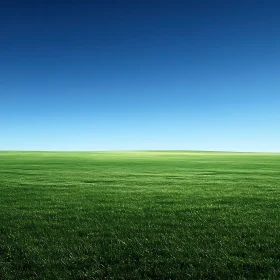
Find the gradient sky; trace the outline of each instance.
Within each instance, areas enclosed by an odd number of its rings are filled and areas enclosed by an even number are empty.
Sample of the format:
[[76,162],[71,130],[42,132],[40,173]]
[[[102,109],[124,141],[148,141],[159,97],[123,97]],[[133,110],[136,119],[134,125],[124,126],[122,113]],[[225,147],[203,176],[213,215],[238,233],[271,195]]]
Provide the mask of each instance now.
[[112,1],[101,0],[13,1],[1,1],[0,11],[0,150],[110,150],[133,149],[167,149],[253,151],[280,151],[280,2],[267,0],[181,1],[148,0]]

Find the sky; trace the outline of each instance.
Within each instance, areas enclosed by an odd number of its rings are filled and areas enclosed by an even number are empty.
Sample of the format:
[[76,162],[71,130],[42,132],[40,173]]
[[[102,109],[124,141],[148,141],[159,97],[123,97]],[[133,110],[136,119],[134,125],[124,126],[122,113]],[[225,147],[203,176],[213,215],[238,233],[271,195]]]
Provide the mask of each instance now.
[[195,1],[135,0],[75,0],[35,0],[15,1],[1,1],[0,8],[0,150],[164,150],[207,150],[280,152],[280,1],[222,0]]

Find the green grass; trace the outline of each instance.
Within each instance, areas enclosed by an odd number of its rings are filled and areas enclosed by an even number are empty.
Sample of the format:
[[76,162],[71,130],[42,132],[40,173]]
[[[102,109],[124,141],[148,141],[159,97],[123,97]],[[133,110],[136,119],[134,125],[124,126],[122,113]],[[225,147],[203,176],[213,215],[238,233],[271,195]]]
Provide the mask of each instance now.
[[0,152],[0,279],[148,279],[280,279],[280,154],[230,153],[156,151],[158,152],[96,152],[92,153],[18,152]]

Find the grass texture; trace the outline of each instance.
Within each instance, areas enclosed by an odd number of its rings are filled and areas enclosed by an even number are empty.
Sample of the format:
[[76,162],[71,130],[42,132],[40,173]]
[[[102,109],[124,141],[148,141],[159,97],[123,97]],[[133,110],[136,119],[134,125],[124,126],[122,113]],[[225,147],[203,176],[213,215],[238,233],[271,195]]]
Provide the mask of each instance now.
[[280,154],[233,153],[157,151],[151,152],[0,152],[0,279],[75,279],[231,279],[280,279]]

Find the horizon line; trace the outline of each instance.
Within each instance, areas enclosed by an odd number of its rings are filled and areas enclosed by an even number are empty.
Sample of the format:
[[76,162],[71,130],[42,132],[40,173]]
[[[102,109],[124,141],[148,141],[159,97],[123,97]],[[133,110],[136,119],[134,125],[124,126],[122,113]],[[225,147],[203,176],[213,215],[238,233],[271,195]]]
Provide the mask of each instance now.
[[275,154],[279,154],[280,152],[280,151],[242,151],[222,150],[195,150],[175,149],[158,149],[160,150],[152,149],[127,149],[129,150],[123,149],[115,150],[111,149],[105,150],[58,150],[54,149],[46,150],[22,150],[12,149],[8,149],[6,150],[0,150],[0,152],[55,152],[60,153],[58,152],[65,153],[65,152],[72,153],[90,153],[99,152],[103,153],[118,152],[176,152],[180,153],[179,152],[208,153],[258,153],[262,154],[264,153]]

